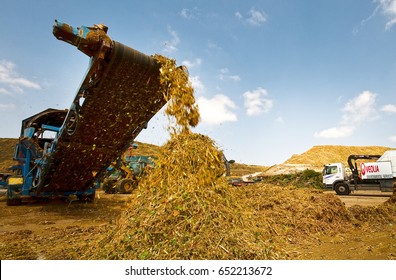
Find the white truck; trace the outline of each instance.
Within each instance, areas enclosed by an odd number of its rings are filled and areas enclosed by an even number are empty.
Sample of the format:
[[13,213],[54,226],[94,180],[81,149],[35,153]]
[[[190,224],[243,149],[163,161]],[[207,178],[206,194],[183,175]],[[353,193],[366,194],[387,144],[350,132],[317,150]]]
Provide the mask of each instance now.
[[[323,187],[335,190],[338,195],[349,195],[352,191],[359,190],[380,190],[385,192],[389,191],[393,191],[393,186],[396,181],[396,150],[390,150],[381,155],[351,155],[348,157],[349,173],[343,163],[333,163],[325,165],[322,173],[323,175]],[[357,160],[377,160],[373,162],[360,162],[358,170],[358,165]]]

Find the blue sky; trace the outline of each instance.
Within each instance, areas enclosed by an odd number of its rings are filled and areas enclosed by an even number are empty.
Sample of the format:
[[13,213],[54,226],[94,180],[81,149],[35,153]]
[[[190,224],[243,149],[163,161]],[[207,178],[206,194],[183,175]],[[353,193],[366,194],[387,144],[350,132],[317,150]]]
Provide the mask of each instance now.
[[[16,1],[2,1],[0,12],[0,137],[18,138],[22,119],[48,108],[68,109],[88,66],[89,58],[72,46],[57,40],[52,34],[53,20],[58,19],[75,27],[103,23],[109,27],[108,35],[113,39],[149,55],[159,53],[187,66],[201,113],[201,122],[195,131],[211,136],[230,159],[249,164],[268,165],[281,163],[293,155],[301,153],[315,145],[371,145],[396,147],[396,0],[272,0],[253,1],[219,0],[185,1],[181,0],[153,1]],[[160,111],[136,140],[161,145],[167,140],[166,119]]]

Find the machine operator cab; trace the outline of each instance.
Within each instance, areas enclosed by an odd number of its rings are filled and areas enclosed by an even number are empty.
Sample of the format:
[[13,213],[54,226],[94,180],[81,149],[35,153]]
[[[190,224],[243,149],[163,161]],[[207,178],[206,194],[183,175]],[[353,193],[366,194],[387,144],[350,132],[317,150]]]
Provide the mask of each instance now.
[[53,144],[64,121],[68,110],[47,109],[22,121],[22,125],[21,132],[18,143],[16,145],[15,149],[14,160],[18,161],[18,166],[14,166],[14,170],[18,172],[16,167],[24,165],[28,160],[32,163],[41,158],[45,155],[51,152],[53,148]]
[[345,165],[341,163],[334,163],[330,164],[325,164],[322,172],[323,178],[323,187],[326,188],[333,188],[334,184],[338,181],[344,181],[347,177]]

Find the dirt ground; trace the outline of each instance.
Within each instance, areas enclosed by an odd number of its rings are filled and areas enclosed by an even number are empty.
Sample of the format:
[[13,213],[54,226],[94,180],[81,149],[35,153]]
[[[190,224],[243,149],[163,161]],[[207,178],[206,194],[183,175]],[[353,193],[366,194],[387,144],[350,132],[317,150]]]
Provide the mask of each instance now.
[[[0,197],[0,256],[1,260],[12,259],[79,259],[80,251],[85,246],[89,246],[90,241],[101,238],[116,225],[118,217],[127,206],[129,195],[113,194],[108,194],[98,191],[94,202],[90,203],[77,201],[67,202],[56,200],[44,203],[29,203],[19,206],[7,206],[4,194]],[[303,244],[291,244],[285,249],[293,253],[292,258],[301,259],[396,259],[396,225],[387,224],[379,227],[371,228],[369,232],[358,230],[333,236],[322,235],[314,242]],[[371,196],[367,193],[360,193],[359,195],[347,196],[339,196],[346,206],[359,205],[365,206],[382,204],[389,197],[385,196]]]
[[[387,200],[388,200],[392,193],[390,192],[373,191],[372,189],[371,191],[365,190],[359,190],[361,191],[356,191],[346,196],[338,196],[345,205],[346,207],[350,207],[354,205],[367,206],[375,206],[385,202]],[[334,191],[324,191],[327,193],[334,193]]]
[[79,248],[89,243],[90,240],[98,238],[113,227],[121,213],[125,208],[126,201],[128,200],[128,195],[113,194],[109,195],[99,190],[93,203],[76,201],[68,202],[57,200],[44,203],[29,203],[18,206],[7,206],[5,196],[1,196],[0,201],[0,259],[79,259]]
[[[321,236],[315,246],[309,245],[305,245],[295,249],[301,253],[300,258],[305,259],[335,259],[352,260],[389,259],[396,260],[396,225],[391,223],[380,226],[374,226],[368,230],[358,230],[334,236]],[[392,193],[376,191],[356,191],[347,196],[338,196],[347,208],[355,205],[359,205],[364,207],[380,205],[389,199]],[[326,191],[331,193],[334,191]]]

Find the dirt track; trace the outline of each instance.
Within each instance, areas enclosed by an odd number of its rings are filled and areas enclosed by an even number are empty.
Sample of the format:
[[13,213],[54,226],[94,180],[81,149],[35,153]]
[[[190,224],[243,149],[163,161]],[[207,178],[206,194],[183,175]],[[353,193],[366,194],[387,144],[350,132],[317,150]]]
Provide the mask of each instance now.
[[119,195],[115,194],[111,195],[99,191],[95,200],[93,203],[89,203],[77,201],[69,202],[65,202],[57,200],[45,203],[30,203],[19,206],[7,206],[5,197],[1,195],[0,204],[0,259],[79,259],[79,253],[77,248],[87,245],[89,240],[97,238],[113,227],[122,211],[126,208],[127,195]]
[[[76,201],[70,203],[66,202],[56,201],[45,203],[34,203],[17,206],[6,206],[5,196],[0,196],[0,259],[79,259],[84,246],[89,246],[90,241],[100,239],[116,225],[118,217],[127,207],[128,195],[105,194],[99,190],[97,197],[93,203],[87,203]],[[284,248],[297,254],[291,258],[301,259],[396,259],[396,234],[395,225],[388,224],[372,229],[369,233],[357,230],[353,232],[345,233],[335,236],[323,236],[314,244],[290,244],[290,248]],[[348,206],[359,204],[364,206],[380,204],[389,197],[373,197],[361,195],[359,196],[344,196],[339,198]]]

